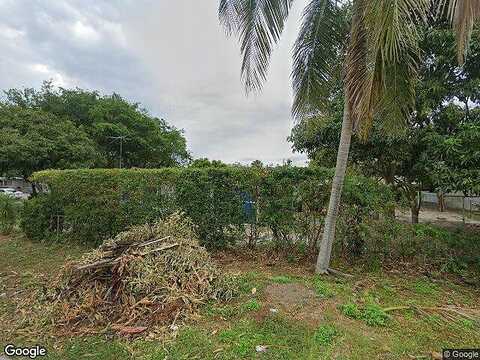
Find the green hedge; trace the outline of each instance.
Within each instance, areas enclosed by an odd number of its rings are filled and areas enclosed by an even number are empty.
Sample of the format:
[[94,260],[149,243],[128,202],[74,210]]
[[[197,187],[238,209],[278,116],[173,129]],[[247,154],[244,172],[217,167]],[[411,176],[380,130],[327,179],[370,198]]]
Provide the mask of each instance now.
[[[200,237],[208,247],[222,248],[245,234],[246,226],[252,233],[261,226],[270,228],[279,244],[302,240],[311,245],[318,240],[318,236],[328,203],[332,173],[331,169],[313,168],[300,168],[287,166],[268,168],[231,166],[223,168],[199,168],[129,169],[58,170],[37,172],[33,175],[32,181],[48,186],[48,191],[27,202],[23,217],[22,226],[27,235],[34,239],[59,236],[86,243],[96,244],[134,224],[149,222],[179,210],[185,212],[195,223]],[[346,178],[343,208],[362,208],[360,220],[382,210],[393,199],[389,190],[372,179],[352,176]],[[255,233],[251,238],[255,242],[259,234]]]
[[8,234],[13,231],[17,222],[17,216],[22,206],[22,201],[17,200],[12,197],[2,193],[0,193],[0,234]]

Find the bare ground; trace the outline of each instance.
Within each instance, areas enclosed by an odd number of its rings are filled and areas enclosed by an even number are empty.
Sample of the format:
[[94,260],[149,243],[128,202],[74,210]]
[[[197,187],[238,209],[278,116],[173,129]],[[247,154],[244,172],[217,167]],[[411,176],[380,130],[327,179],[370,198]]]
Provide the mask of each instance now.
[[[419,216],[419,223],[427,223],[434,224],[440,226],[450,227],[461,226],[463,225],[463,218],[461,213],[451,211],[447,211],[441,212],[435,209],[427,208],[421,210]],[[410,210],[406,209],[396,209],[396,216],[398,220],[405,222],[410,222],[411,218]],[[480,226],[480,220],[472,219],[465,215],[465,224],[473,226]]]

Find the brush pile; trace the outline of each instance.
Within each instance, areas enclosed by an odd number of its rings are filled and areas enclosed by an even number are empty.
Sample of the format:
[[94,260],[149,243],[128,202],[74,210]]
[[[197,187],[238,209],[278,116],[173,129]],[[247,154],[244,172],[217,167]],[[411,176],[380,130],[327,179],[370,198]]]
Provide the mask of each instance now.
[[152,225],[135,226],[107,241],[98,249],[84,256],[80,261],[66,265],[58,282],[55,286],[54,299],[59,306],[60,325],[83,331],[101,326],[108,326],[121,333],[130,334],[143,332],[153,325],[166,326],[174,326],[179,321],[189,315],[194,314],[199,305],[211,299],[228,300],[234,295],[235,290],[232,282],[221,274],[205,249],[200,246],[190,221],[180,214],[175,214]]

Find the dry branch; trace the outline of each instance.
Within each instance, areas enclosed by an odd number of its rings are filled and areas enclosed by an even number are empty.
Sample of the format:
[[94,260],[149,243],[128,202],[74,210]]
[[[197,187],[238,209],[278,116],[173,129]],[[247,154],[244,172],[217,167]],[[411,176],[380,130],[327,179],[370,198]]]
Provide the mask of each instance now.
[[57,322],[58,326],[68,327],[70,331],[91,332],[100,327],[114,329],[125,335],[140,334],[153,325],[167,326],[196,311],[198,306],[210,299],[230,299],[236,291],[213,262],[208,253],[199,243],[190,221],[177,213],[170,217],[153,225],[136,226],[106,241],[100,248],[89,253],[74,264],[67,264],[59,280],[53,289],[53,301],[57,304],[60,313]]
[[480,322],[480,311],[474,309],[470,309],[454,307],[436,307],[418,306],[411,305],[407,306],[395,306],[382,309],[385,312],[389,312],[406,310],[410,310],[415,311],[425,316],[430,316],[429,312],[437,313],[443,317],[447,321],[456,321],[458,317],[470,320],[476,322]]

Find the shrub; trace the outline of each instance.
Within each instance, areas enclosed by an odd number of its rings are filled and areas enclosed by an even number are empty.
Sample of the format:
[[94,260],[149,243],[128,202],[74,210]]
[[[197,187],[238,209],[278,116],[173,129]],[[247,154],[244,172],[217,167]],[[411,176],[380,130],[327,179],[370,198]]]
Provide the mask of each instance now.
[[480,249],[480,237],[478,233],[466,231],[452,231],[431,225],[423,224],[411,225],[385,219],[380,220],[370,220],[361,224],[360,235],[364,242],[367,255],[365,259],[368,263],[393,264],[400,261],[430,267],[436,270],[462,274],[467,270],[471,270],[475,272],[480,272],[480,262],[478,256]]
[[60,227],[63,231],[63,213],[62,209],[59,205],[54,196],[47,194],[42,194],[33,197],[25,202],[21,213],[20,226],[22,230],[29,239],[40,241],[45,240],[60,234]]
[[16,224],[18,208],[17,201],[13,198],[9,196],[4,194],[0,194],[0,233],[7,234],[11,232]]
[[[49,207],[53,202],[58,207],[53,211],[63,215],[62,234],[72,240],[97,244],[135,224],[151,223],[176,211],[182,211],[192,220],[203,245],[212,248],[224,248],[246,235],[246,224],[250,224],[249,230],[262,226],[269,228],[273,234],[276,245],[283,247],[293,243],[306,243],[313,250],[320,236],[322,225],[328,203],[332,173],[331,169],[311,168],[298,168],[287,166],[264,168],[230,166],[215,168],[115,169],[45,171],[33,174],[32,180],[48,187],[49,193],[42,196],[52,199],[41,204],[37,201],[29,208],[31,217],[37,212],[40,217],[35,228],[29,228],[32,239],[52,236],[51,216],[55,216]],[[361,177],[347,177],[345,200],[351,205],[364,206],[368,209],[357,220],[360,224],[375,211],[382,211],[383,199],[389,196],[389,190],[374,180]],[[258,232],[253,231],[250,240],[251,245],[257,241]],[[42,204],[47,207],[44,212],[41,208]],[[354,194],[361,191],[369,194]]]
[[377,218],[383,213],[383,218],[388,218],[395,206],[392,195],[389,191],[383,191],[378,186],[375,181],[361,181],[361,178],[349,177],[345,183],[340,211],[340,216],[337,225],[337,233],[340,240],[338,243],[342,254],[352,256],[360,256],[366,252],[366,240],[362,235],[362,228],[367,221]]

